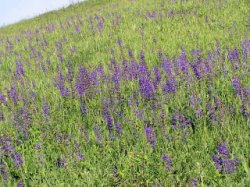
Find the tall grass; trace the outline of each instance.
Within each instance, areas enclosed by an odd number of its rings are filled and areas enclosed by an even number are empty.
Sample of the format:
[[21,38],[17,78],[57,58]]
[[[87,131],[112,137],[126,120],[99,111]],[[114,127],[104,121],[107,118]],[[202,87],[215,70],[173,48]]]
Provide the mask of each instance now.
[[249,9],[248,1],[224,0],[199,1],[189,0],[154,1],[146,0],[98,0],[91,0],[12,25],[0,28],[0,159],[1,181],[4,186],[184,186],[248,186],[250,177],[249,117],[250,107],[250,74],[249,65],[250,60]]

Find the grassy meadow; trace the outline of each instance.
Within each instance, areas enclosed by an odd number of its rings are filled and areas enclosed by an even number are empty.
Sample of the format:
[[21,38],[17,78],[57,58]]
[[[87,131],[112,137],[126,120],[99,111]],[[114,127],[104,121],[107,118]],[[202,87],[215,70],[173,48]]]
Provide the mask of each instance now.
[[89,0],[60,10],[47,13],[38,17],[0,28],[0,181],[3,186],[161,186],[187,186],[191,187],[208,186],[224,186],[241,187],[250,186],[250,0]]

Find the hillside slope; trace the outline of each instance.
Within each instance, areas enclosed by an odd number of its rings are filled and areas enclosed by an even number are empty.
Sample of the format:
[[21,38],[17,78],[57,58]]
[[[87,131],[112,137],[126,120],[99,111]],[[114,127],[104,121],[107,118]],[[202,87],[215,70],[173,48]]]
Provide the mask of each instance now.
[[53,11],[26,21],[0,28],[0,156],[1,180],[3,185],[48,186],[154,186],[245,186],[250,183],[250,141],[249,137],[250,127],[250,29],[249,25],[250,11],[248,0],[211,0],[207,1],[185,0],[89,0],[58,11]]

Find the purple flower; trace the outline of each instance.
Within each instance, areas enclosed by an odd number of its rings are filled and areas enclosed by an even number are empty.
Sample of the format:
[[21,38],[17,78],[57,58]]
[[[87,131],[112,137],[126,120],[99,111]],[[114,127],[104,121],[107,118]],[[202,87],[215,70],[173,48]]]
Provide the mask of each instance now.
[[237,94],[239,94],[240,96],[241,92],[241,88],[239,79],[236,77],[235,79],[234,77],[233,83],[232,83],[235,90],[236,90]]
[[176,128],[185,127],[189,127],[191,125],[191,121],[184,116],[177,113],[173,114],[172,113],[171,123],[172,127],[176,129]]
[[25,187],[22,181],[20,180],[17,185],[17,187]]
[[227,148],[227,146],[226,142],[223,142],[218,145],[218,149],[217,150],[219,154],[227,156],[229,155]]
[[189,64],[186,56],[185,51],[183,48],[182,51],[178,59],[177,58],[177,62],[179,66],[180,67],[182,72],[184,73],[188,73],[188,64]]
[[129,48],[128,53],[129,57],[132,59],[134,59],[134,54],[132,50],[130,49]]
[[16,75],[19,76],[24,76],[25,72],[24,70],[23,63],[21,62],[16,62]]
[[171,157],[169,157],[165,154],[163,154],[162,157],[162,159],[164,163],[166,168],[166,172],[167,172],[171,171],[172,167],[172,161]]
[[195,62],[192,66],[194,73],[197,79],[200,80],[201,78],[201,72],[198,64],[196,63]]
[[[0,171],[2,178],[5,184],[5,182],[7,182],[8,177],[6,169],[4,165],[2,164],[0,164]],[[4,184],[3,186],[5,186]]]
[[75,141],[74,142],[74,146],[77,151],[78,155],[78,160],[85,160],[85,157],[82,153],[82,151],[79,144]]
[[242,40],[242,44],[243,58],[244,62],[248,61],[247,60],[248,55],[249,57],[250,51],[250,40],[244,40],[243,42]]
[[120,66],[119,65],[115,65],[114,67],[113,76],[114,86],[116,90],[119,90],[119,87],[120,83],[119,85],[121,77]]
[[42,109],[45,117],[47,121],[49,114],[50,116],[50,105],[49,107],[48,103],[44,102],[42,105]]
[[113,127],[113,121],[110,113],[107,107],[104,107],[102,113],[104,119],[106,120],[108,131],[111,132]]
[[143,50],[141,50],[140,53],[139,57],[140,55],[140,61],[141,63],[145,63],[145,55]]
[[151,79],[146,76],[140,76],[139,82],[139,86],[140,92],[142,97],[146,99],[151,99],[155,97],[155,93],[154,86],[151,80]]
[[0,91],[0,101],[5,104],[7,103],[5,96],[4,97]]
[[247,110],[246,106],[243,104],[244,105],[240,105],[242,106],[240,107],[242,115],[246,118],[250,117],[249,116],[249,112]]
[[239,59],[239,53],[237,49],[235,49],[228,52],[228,59],[233,62],[236,61],[240,60]]
[[79,69],[79,73],[77,81],[75,83],[76,89],[78,93],[79,96],[81,96],[88,92],[88,89],[89,91],[91,85],[90,76],[88,72],[84,67],[81,66],[77,69]]
[[154,68],[154,77],[155,75],[154,86],[155,90],[156,90],[161,80],[161,73],[158,67],[156,65]]
[[149,127],[145,127],[144,129],[146,136],[147,139],[150,144],[151,147],[154,148],[156,140],[156,138],[154,129],[150,126]]
[[24,125],[31,124],[31,113],[29,112],[27,107],[25,106],[23,106],[20,111],[20,115],[22,116],[20,116],[22,120]]
[[55,86],[59,89],[61,96],[65,97],[69,96],[69,91],[68,89],[65,85],[65,81],[61,71],[59,71],[58,75],[54,82]]
[[118,122],[115,122],[114,127],[115,125],[115,129],[118,134],[122,134],[122,124]]
[[91,74],[90,76],[91,82],[92,82],[94,86],[98,86],[100,83],[98,79],[98,70],[94,70]]
[[232,63],[235,69],[238,69],[239,67],[239,53],[237,49],[235,49],[228,52],[228,58]]
[[122,48],[123,46],[122,40],[119,38],[117,41],[119,47]]
[[192,183],[192,187],[197,187],[197,183],[198,181],[196,177],[194,177]]
[[81,31],[78,25],[75,23],[75,30],[77,33],[81,33]]
[[236,158],[237,159],[229,159],[230,155],[228,151],[226,142],[223,142],[219,144],[217,150],[217,154],[213,154],[212,157],[214,164],[217,170],[222,173],[223,172],[227,174],[230,174],[236,171],[239,164],[240,164],[240,160]]
[[16,86],[15,84],[12,84],[10,90],[8,91],[8,95],[10,99],[11,99],[13,103],[16,103],[18,100],[18,96]]
[[165,85],[163,87],[163,91],[168,94],[169,93],[175,93],[177,90],[177,82],[175,78],[173,77],[169,77],[166,81]]
[[11,153],[10,156],[12,158],[14,163],[16,167],[20,167],[23,163],[23,160],[21,154],[16,152],[17,153]]
[[172,65],[168,59],[167,60],[166,56],[162,56],[161,59],[163,69],[164,69],[167,76],[171,77],[173,73],[173,69]]
[[72,64],[70,63],[68,63],[67,68],[68,69],[67,76],[68,81],[71,82],[73,81],[73,73],[74,75]]

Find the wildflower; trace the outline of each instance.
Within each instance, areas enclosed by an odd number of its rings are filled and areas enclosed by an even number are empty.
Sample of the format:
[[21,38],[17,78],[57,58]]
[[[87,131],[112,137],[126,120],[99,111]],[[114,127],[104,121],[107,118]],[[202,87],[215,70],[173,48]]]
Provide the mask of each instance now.
[[[2,178],[5,184],[7,181],[8,177],[7,172],[5,166],[6,165],[0,164],[0,171]],[[5,186],[4,184],[3,186]]]
[[77,81],[75,82],[75,86],[79,96],[81,96],[85,94],[90,88],[91,85],[90,76],[88,72],[84,67],[81,66],[77,69],[79,69],[79,73]]
[[154,83],[154,87],[156,90],[161,80],[161,74],[159,69],[156,65],[154,68],[154,74],[155,78]]
[[162,159],[164,163],[166,168],[166,172],[167,172],[171,171],[172,167],[172,161],[171,157],[169,157],[165,154],[163,154],[162,157]]
[[233,82],[233,86],[237,93],[239,94],[241,92],[241,88],[239,79],[237,77],[235,78],[234,78]]
[[17,91],[16,86],[15,84],[12,84],[10,90],[8,91],[8,95],[10,99],[11,99],[13,103],[16,103],[18,100],[19,99]]
[[24,76],[25,72],[24,70],[23,63],[21,62],[16,62],[16,75],[19,76]]
[[235,49],[228,52],[228,57],[230,61],[238,61],[239,59],[239,53],[237,49]]
[[122,40],[119,38],[117,41],[119,47],[122,48],[123,46]]
[[110,132],[111,132],[113,125],[113,121],[111,117],[111,115],[107,107],[104,107],[102,113],[104,119],[106,119],[107,127],[109,131]]
[[17,187],[24,187],[24,185],[22,181],[20,179],[17,185]]
[[85,157],[82,153],[82,151],[79,144],[75,141],[74,142],[74,147],[76,148],[78,155],[78,160],[85,160]]
[[228,52],[228,59],[232,62],[234,69],[238,69],[239,67],[239,53],[237,49],[235,49]]
[[238,166],[240,162],[240,160],[236,158],[237,159],[231,159],[229,158],[230,156],[227,146],[226,142],[223,142],[219,144],[217,150],[217,154],[213,154],[212,157],[215,166],[218,171],[222,173],[223,172],[227,174],[230,174],[236,171]]
[[48,121],[48,118],[50,114],[50,106],[48,105],[49,104],[44,102],[42,105],[42,109],[45,117],[45,120]]
[[115,65],[114,68],[113,76],[114,86],[116,90],[119,90],[119,85],[121,77],[120,67],[117,65]]
[[250,117],[249,116],[249,112],[247,110],[246,106],[243,104],[244,105],[240,105],[242,106],[240,107],[242,115],[246,118]]
[[115,122],[114,127],[115,125],[115,129],[118,134],[121,134],[122,132],[122,124],[118,122]]
[[14,152],[16,153],[11,153],[10,156],[12,158],[14,163],[16,167],[20,167],[23,163],[23,160],[20,153]]
[[154,148],[156,140],[156,138],[154,130],[150,125],[149,127],[145,127],[144,129],[146,136],[147,139],[150,144],[151,147]]
[[197,187],[197,183],[198,181],[196,177],[194,177],[192,181],[192,187]]
[[71,82],[73,81],[73,73],[74,75],[72,64],[70,63],[68,63],[67,67],[68,71],[66,76],[67,76],[68,81]]
[[188,127],[193,124],[191,122],[191,121],[184,116],[177,113],[178,114],[174,113],[176,114],[172,114],[171,123],[172,127],[176,129],[176,128],[185,127],[183,128]]
[[183,48],[182,51],[178,59],[177,60],[178,65],[180,66],[181,70],[183,73],[187,73],[188,71],[188,61],[186,56],[185,51]]
[[146,76],[140,76],[139,83],[139,87],[141,95],[143,98],[150,99],[154,98],[155,96],[154,86],[151,80],[151,79]]
[[171,77],[173,73],[173,68],[170,62],[166,57],[167,56],[162,56],[161,59],[163,69],[164,69],[167,76]]
[[175,78],[173,77],[169,77],[169,79],[167,79],[165,85],[163,87],[163,91],[166,93],[175,93],[177,90],[177,82]]
[[229,155],[227,148],[227,146],[226,142],[221,142],[223,143],[220,143],[217,149],[218,153],[222,155],[227,156]]
[[75,25],[75,30],[77,33],[81,33],[81,31],[78,25],[75,23],[74,27]]
[[58,75],[54,82],[55,86],[59,89],[61,96],[62,96],[64,97],[69,96],[69,91],[67,87],[65,85],[65,81],[63,75],[61,71],[59,71]]
[[141,50],[140,53],[140,59],[141,63],[145,63],[145,55],[143,50]]
[[7,102],[5,96],[4,97],[0,91],[0,101],[4,104],[8,103]]

